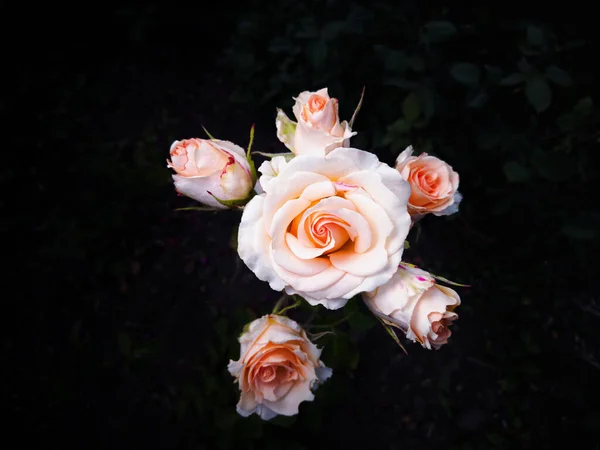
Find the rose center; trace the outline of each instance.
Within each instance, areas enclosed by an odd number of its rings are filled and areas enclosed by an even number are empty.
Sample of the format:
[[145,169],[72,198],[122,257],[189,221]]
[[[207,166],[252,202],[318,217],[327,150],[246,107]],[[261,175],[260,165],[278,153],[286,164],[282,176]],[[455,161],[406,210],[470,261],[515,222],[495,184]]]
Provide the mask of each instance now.
[[275,379],[277,375],[277,371],[275,367],[274,367],[270,365],[268,366],[264,366],[260,368],[258,375],[261,381],[265,382],[269,382]]
[[305,223],[306,233],[311,239],[312,243],[319,248],[328,248],[323,254],[327,254],[335,251],[342,247],[350,238],[350,237],[345,227],[350,226],[335,215],[318,213],[312,213]]
[[316,94],[314,94],[310,96],[307,104],[310,111],[313,113],[323,110],[328,100],[324,97]]

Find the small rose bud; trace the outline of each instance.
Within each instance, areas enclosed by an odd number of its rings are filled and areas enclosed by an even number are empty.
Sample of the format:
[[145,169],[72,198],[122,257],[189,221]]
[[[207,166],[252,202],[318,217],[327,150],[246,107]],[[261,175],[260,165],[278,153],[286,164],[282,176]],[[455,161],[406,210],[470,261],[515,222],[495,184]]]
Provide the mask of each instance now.
[[244,151],[241,147],[227,141],[192,138],[173,142],[170,151],[171,160],[167,160],[168,166],[177,172],[173,177],[174,183],[178,192],[206,205],[218,208],[227,208],[213,197],[226,201],[243,200],[247,198],[253,186],[251,170]]

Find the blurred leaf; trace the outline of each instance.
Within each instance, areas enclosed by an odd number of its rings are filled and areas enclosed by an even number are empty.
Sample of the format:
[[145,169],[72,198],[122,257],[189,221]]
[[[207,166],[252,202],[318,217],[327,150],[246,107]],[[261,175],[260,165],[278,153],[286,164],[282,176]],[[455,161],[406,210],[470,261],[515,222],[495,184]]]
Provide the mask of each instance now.
[[118,346],[119,350],[124,356],[129,357],[131,356],[132,344],[130,337],[126,332],[120,331],[117,338],[118,342]]
[[504,172],[506,177],[508,181],[513,183],[524,182],[528,181],[531,177],[530,172],[528,169],[517,162],[513,160],[506,162],[503,167]]
[[551,181],[558,182],[566,181],[578,173],[577,160],[573,158],[566,158],[563,154],[545,151],[540,148],[535,148],[530,154],[529,159],[531,167],[535,168],[540,177]]
[[355,344],[346,333],[337,330],[335,335],[330,335],[323,337],[324,346],[322,359],[325,365],[335,370],[353,370],[357,367],[360,356]]
[[404,100],[402,106],[402,110],[405,117],[408,122],[412,123],[417,120],[421,113],[421,104],[419,99],[417,95],[412,91]]
[[364,332],[370,330],[376,323],[376,321],[372,314],[365,314],[359,310],[348,316],[348,323],[351,328],[355,331],[360,332]]
[[451,69],[451,74],[455,80],[459,82],[468,86],[473,86],[478,85],[481,74],[479,67],[471,63],[458,63],[453,65]]
[[331,40],[335,39],[342,34],[344,34],[349,30],[348,24],[344,21],[339,20],[337,21],[329,22],[325,24],[321,32],[322,39],[327,40]]
[[530,103],[538,113],[544,111],[550,106],[552,98],[552,93],[547,81],[541,76],[535,75],[528,78],[526,83],[525,92],[527,98]]
[[589,240],[598,238],[598,233],[596,229],[588,228],[583,227],[575,225],[566,225],[561,228],[561,232],[565,235],[571,238],[578,240]]
[[533,69],[531,65],[524,59],[521,59],[517,64],[518,69],[525,74],[529,74]]
[[308,56],[310,61],[314,68],[320,69],[324,64],[327,58],[327,46],[325,42],[321,40],[317,40],[310,44],[308,48]]
[[573,109],[574,113],[584,116],[588,116],[593,112],[594,106],[591,97],[586,97],[581,99],[580,99]]
[[528,44],[534,47],[542,47],[544,43],[544,39],[542,30],[538,27],[533,25],[527,26],[527,40]]
[[445,21],[432,21],[425,24],[424,29],[424,35],[427,41],[434,43],[438,43],[446,41],[456,34],[457,31],[455,26],[451,22]]
[[468,107],[473,108],[482,108],[485,104],[488,99],[488,95],[486,91],[482,89],[475,89],[470,92],[467,96],[466,103]]
[[516,72],[502,79],[499,84],[503,86],[513,86],[524,82],[526,78],[525,74],[518,72]]
[[568,74],[563,70],[554,65],[552,65],[546,69],[545,74],[546,78],[550,80],[556,84],[564,87],[568,87],[572,85],[572,80],[569,74]]
[[381,83],[385,86],[394,86],[409,91],[417,88],[418,84],[414,81],[408,80],[404,78],[398,77],[384,77]]
[[387,55],[385,58],[385,69],[390,72],[398,74],[404,73],[408,67],[408,60],[405,52],[397,50],[387,50]]
[[420,102],[423,116],[425,120],[429,120],[433,116],[435,112],[435,94],[432,88],[426,86],[422,86],[417,92]]

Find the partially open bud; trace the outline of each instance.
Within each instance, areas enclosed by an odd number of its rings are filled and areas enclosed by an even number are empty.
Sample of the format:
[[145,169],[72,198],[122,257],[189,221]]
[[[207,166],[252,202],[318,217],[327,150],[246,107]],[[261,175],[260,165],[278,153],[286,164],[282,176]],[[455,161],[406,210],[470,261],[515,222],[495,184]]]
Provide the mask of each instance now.
[[329,97],[327,87],[315,92],[304,91],[297,96],[293,111],[298,123],[291,121],[280,109],[276,118],[277,136],[295,155],[311,154],[324,155],[336,148],[349,146],[349,138],[355,135],[346,121],[340,123],[338,112],[338,100]]
[[243,200],[247,198],[253,186],[251,170],[244,151],[241,147],[227,141],[192,138],[173,142],[170,151],[171,160],[167,160],[168,166],[177,172],[173,177],[174,183],[178,192],[202,203],[217,208],[227,208],[214,198],[226,201]]
[[438,285],[432,275],[427,272],[417,268],[401,264],[397,272],[386,284],[371,292],[363,294],[363,299],[372,312],[387,323],[400,329],[405,332],[408,339],[419,342],[424,347],[429,349],[433,348],[437,349],[448,342],[451,332],[448,326],[459,317],[453,310],[460,304],[460,299],[457,293],[450,288]]

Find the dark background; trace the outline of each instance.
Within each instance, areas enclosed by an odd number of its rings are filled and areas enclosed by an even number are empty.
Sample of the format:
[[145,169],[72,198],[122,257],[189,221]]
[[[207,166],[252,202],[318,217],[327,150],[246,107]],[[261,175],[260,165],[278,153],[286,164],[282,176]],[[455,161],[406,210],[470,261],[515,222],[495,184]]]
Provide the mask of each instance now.
[[[6,424],[20,442],[83,448],[244,449],[351,448],[357,444],[386,449],[446,449],[600,448],[600,340],[600,303],[596,287],[600,216],[597,208],[599,111],[597,22],[584,4],[474,4],[366,1],[252,1],[239,6],[224,2],[214,5],[76,5],[68,8],[2,3],[4,88],[1,103],[5,159],[2,167],[5,249],[2,405],[10,417]],[[238,394],[225,365],[239,355],[237,336],[246,322],[270,311],[278,296],[241,264],[231,243],[240,212],[204,213],[174,210],[194,203],[175,194],[165,162],[172,140],[203,136],[202,125],[214,135],[246,147],[251,123],[256,123],[255,150],[283,152],[275,136],[275,107],[291,113],[292,95],[326,86],[340,101],[341,119],[349,119],[365,85],[365,102],[356,122],[353,146],[370,150],[390,164],[408,143],[448,161],[460,174],[464,198],[459,214],[445,218],[426,217],[405,258],[433,272],[473,286],[457,289],[463,300],[450,344],[431,352],[408,342],[406,356],[356,301],[337,313],[320,310],[312,323],[322,325],[349,318],[317,343],[325,348],[323,358],[335,374],[295,416],[266,423],[234,413]],[[312,312],[306,306],[290,316],[302,322]]]

